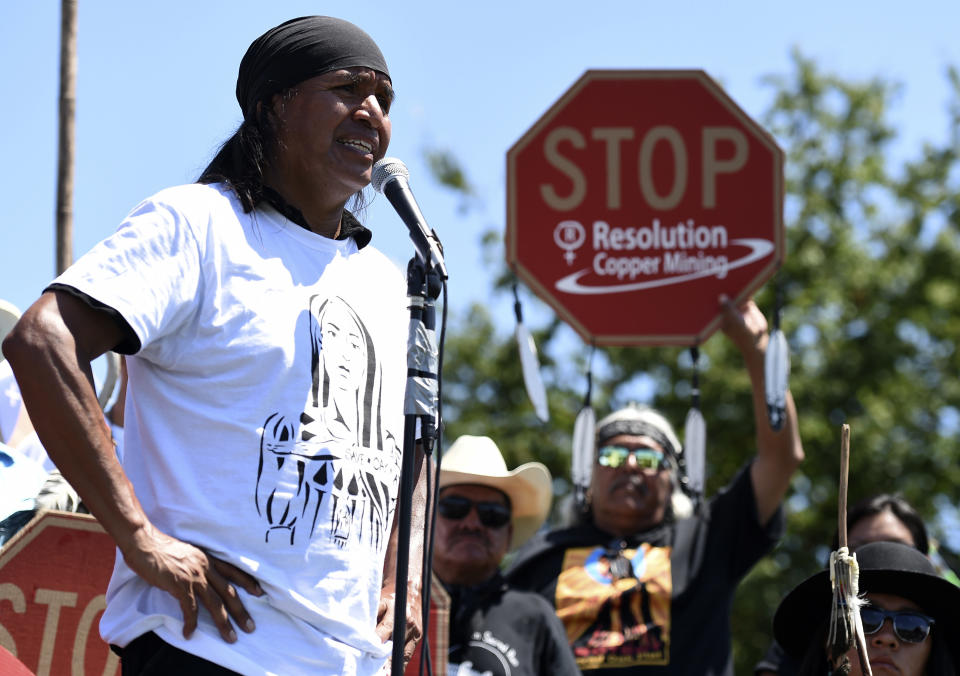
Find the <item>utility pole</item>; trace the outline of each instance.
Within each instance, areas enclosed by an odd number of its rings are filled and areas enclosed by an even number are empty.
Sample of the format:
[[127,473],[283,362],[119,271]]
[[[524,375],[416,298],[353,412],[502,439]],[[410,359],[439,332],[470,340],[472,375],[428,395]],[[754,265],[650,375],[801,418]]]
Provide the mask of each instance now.
[[73,236],[73,212],[76,90],[77,62],[76,52],[77,38],[77,0],[61,0],[61,44],[60,67],[59,117],[56,231],[56,264],[57,274],[63,272],[72,262]]

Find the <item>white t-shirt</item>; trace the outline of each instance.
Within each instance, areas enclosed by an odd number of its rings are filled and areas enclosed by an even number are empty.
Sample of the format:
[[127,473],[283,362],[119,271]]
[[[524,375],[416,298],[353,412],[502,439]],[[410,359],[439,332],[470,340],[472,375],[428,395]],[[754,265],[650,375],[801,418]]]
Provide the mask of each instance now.
[[36,509],[36,498],[46,479],[47,473],[41,465],[14,448],[0,441],[0,521],[19,511]]
[[375,673],[391,653],[374,632],[385,550],[395,505],[401,459],[408,314],[403,276],[387,258],[368,245],[359,252],[353,239],[331,240],[297,226],[267,206],[245,215],[233,194],[222,186],[193,184],[164,190],[137,206],[114,235],[99,244],[57,279],[119,311],[141,340],[141,350],[127,360],[129,378],[125,417],[123,465],[148,516],[157,527],[253,574],[267,593],[259,599],[238,591],[258,628],[232,644],[224,643],[204,608],[194,637],[183,640],[181,611],[172,596],[143,582],[117,557],[100,629],[105,640],[121,646],[150,629],[169,643],[244,674]]
[[[8,361],[3,359],[0,363],[0,442],[6,443],[10,440],[19,417],[23,405],[19,387]],[[32,461],[42,468],[44,473],[52,471],[56,467],[50,459],[35,432],[31,431],[20,440],[16,448],[23,457]]]
[[14,429],[20,410],[22,401],[20,391],[8,361],[0,358],[0,443],[8,440]]

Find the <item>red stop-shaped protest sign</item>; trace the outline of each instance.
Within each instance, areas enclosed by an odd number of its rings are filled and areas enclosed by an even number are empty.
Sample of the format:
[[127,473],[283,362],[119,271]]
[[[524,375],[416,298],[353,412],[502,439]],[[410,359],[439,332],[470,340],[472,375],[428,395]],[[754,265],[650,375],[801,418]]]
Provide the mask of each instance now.
[[783,155],[771,136],[753,121],[702,71],[595,70],[586,72],[507,153],[507,261],[522,280],[587,341],[602,345],[660,344],[699,345],[720,325],[719,294],[744,301],[776,271],[784,256],[783,209]]
[[37,674],[79,674],[117,676],[120,672],[119,658],[99,636],[99,619],[105,607],[105,595],[114,564],[116,548],[113,541],[91,515],[52,511],[42,511],[0,549],[0,644],[10,655],[0,655],[0,674],[15,673],[11,656]]

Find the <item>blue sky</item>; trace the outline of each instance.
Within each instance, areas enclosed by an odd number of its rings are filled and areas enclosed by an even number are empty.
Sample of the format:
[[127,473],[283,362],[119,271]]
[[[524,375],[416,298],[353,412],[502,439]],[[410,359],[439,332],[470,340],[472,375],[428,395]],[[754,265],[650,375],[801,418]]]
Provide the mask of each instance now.
[[[74,210],[74,253],[77,257],[110,232],[139,200],[166,186],[192,181],[241,118],[234,96],[237,66],[248,44],[264,30],[291,17],[322,12],[360,24],[379,43],[389,63],[399,97],[392,111],[394,134],[388,154],[402,159],[410,169],[412,186],[426,216],[444,243],[450,275],[450,299],[453,312],[488,296],[491,274],[481,255],[479,234],[489,226],[502,231],[504,219],[505,152],[587,68],[703,68],[750,114],[757,118],[770,105],[771,91],[760,82],[765,74],[789,72],[791,48],[796,47],[825,69],[849,78],[888,77],[904,85],[891,113],[902,135],[898,151],[912,157],[922,141],[945,138],[946,65],[960,63],[959,2],[922,0],[912,3],[864,1],[783,3],[765,1],[701,2],[593,1],[451,3],[447,2],[245,2],[240,0],[149,3],[79,0],[76,176]],[[0,194],[6,213],[0,229],[0,297],[25,309],[53,276],[60,1],[4,2],[0,11],[0,85],[6,104],[0,114]],[[421,156],[425,147],[449,148],[464,162],[483,205],[463,216],[457,197],[433,184]],[[406,231],[383,198],[377,198],[366,216],[375,233],[374,243],[403,266],[413,252]],[[508,302],[500,302],[505,326],[513,323]]]

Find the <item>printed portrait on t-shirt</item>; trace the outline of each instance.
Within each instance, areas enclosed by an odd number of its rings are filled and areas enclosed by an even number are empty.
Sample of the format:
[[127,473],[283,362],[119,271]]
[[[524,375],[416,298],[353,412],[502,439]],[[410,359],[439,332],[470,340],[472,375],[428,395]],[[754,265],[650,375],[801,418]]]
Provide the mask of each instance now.
[[556,611],[566,629],[568,638],[580,669],[669,664],[672,580],[669,547],[654,547],[644,543],[639,548],[611,551],[601,547],[575,548],[567,550],[556,586]]
[[370,413],[374,382],[366,383],[367,375],[375,373],[374,347],[360,320],[346,303],[337,297],[323,302],[314,315],[317,321],[311,323],[311,340],[314,364],[320,363],[313,370],[312,409],[320,409],[319,425],[333,438],[347,440],[360,445],[360,429],[362,424],[370,425],[363,413]]
[[474,631],[468,642],[462,645],[452,645],[449,650],[448,669],[448,676],[511,676],[519,665],[516,648],[498,637],[492,630]]
[[257,512],[266,523],[265,541],[293,544],[302,538],[325,537],[342,549],[357,541],[373,545],[378,551],[385,543],[397,497],[391,491],[399,474],[401,452],[397,441],[384,427],[381,413],[382,371],[372,339],[360,317],[343,298],[313,296],[309,304],[309,337],[311,349],[310,389],[303,409],[295,419],[273,411],[263,425],[255,500]]

